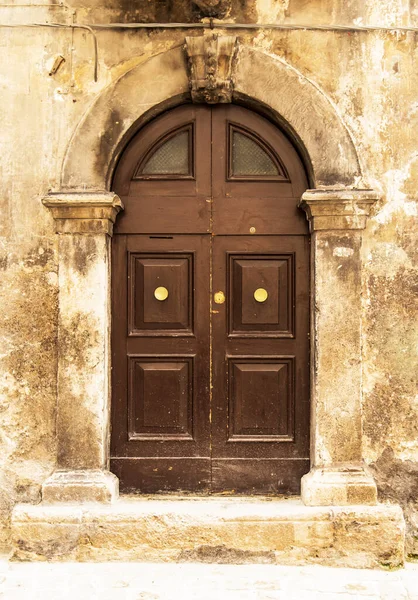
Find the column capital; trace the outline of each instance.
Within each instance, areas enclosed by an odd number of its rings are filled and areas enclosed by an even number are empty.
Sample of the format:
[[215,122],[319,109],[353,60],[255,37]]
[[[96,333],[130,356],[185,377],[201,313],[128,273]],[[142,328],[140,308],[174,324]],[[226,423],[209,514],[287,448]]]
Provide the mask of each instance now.
[[311,232],[317,231],[342,230],[360,230],[364,229],[372,206],[380,197],[377,191],[370,189],[310,189],[303,194],[299,205],[306,213],[307,218],[309,222]]
[[106,191],[90,192],[77,191],[71,192],[50,192],[42,199],[42,203],[51,210],[56,226],[56,232],[62,234],[98,234],[103,233],[111,236],[113,232],[113,227],[116,217],[120,210],[123,210],[123,205],[120,199],[115,193]]

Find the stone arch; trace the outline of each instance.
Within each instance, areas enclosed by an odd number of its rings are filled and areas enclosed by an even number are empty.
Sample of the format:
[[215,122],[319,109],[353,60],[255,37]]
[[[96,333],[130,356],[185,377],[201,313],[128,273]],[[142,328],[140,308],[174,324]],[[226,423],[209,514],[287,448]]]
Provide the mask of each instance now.
[[[361,171],[355,147],[349,132],[331,102],[321,90],[295,69],[276,57],[242,45],[240,49],[234,76],[234,97],[235,101],[262,106],[293,138],[311,171],[311,180],[314,187],[329,186],[358,187]],[[80,123],[71,140],[64,160],[61,179],[61,190],[109,190],[113,166],[127,138],[144,115],[153,116],[162,104],[167,108],[190,98],[185,52],[179,46],[155,56],[131,69],[103,91]]]

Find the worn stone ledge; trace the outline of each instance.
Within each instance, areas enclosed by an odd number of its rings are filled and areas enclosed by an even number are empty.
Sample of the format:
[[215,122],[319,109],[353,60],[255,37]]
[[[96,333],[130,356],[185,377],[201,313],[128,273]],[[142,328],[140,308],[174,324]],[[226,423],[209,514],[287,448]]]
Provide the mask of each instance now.
[[12,516],[13,560],[43,561],[47,560],[184,562],[189,561],[228,563],[318,564],[362,568],[402,567],[404,560],[404,521],[401,509],[395,505],[328,507],[306,507],[298,499],[286,500],[274,498],[162,498],[148,497],[131,499],[125,497],[110,505],[86,504],[16,505]]
[[119,211],[123,209],[123,205],[119,197],[114,192],[91,192],[76,191],[72,192],[52,192],[43,198],[42,202],[46,207],[50,209],[56,225],[56,232],[62,234],[97,234],[104,233],[108,235],[112,235],[114,222]]
[[365,228],[371,207],[380,197],[376,191],[370,189],[360,190],[341,188],[343,189],[314,189],[308,190],[303,194],[299,205],[306,213],[310,226],[311,232],[317,231],[336,230],[361,230]]

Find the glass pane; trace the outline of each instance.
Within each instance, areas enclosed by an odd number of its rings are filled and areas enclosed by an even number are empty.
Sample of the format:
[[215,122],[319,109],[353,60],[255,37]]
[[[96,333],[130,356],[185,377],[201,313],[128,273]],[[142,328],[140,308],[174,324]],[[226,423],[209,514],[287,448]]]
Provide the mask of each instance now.
[[237,131],[233,131],[232,146],[232,175],[238,176],[263,175],[279,175],[278,169],[266,151],[256,142],[248,136]]
[[155,151],[147,161],[141,171],[142,175],[165,175],[169,174],[178,175],[189,175],[189,131],[187,130],[172,136]]

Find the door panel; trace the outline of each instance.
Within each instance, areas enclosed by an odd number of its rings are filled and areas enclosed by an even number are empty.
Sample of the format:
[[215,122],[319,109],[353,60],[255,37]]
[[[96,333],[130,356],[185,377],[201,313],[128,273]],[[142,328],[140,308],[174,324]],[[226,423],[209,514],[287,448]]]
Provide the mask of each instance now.
[[294,301],[294,254],[273,255],[237,255],[229,254],[229,312],[230,316],[229,329],[229,334],[241,337],[250,335],[254,337],[294,337],[293,327],[295,306]]
[[229,385],[228,396],[229,404],[228,409],[229,415],[228,442],[233,441],[239,442],[248,441],[260,442],[265,441],[294,441],[294,379],[293,375],[294,367],[294,357],[287,358],[281,357],[263,357],[241,358],[228,358],[228,373]]
[[194,357],[181,357],[172,355],[167,357],[133,357],[129,357],[128,368],[128,437],[129,441],[140,440],[193,440],[193,400],[194,392],[193,369]]
[[154,254],[132,253],[128,257],[129,263],[128,281],[130,286],[128,304],[130,318],[129,335],[176,335],[180,333],[192,335],[193,299],[193,254],[182,253],[165,255],[161,253]]
[[254,458],[220,459],[213,457],[211,464],[211,489],[213,493],[248,494],[262,494],[266,495],[275,494],[283,494],[290,495],[299,494],[301,478],[309,471],[309,461],[304,459],[290,461],[286,459],[258,459],[254,468]]
[[[160,239],[150,236],[116,235],[113,241],[112,261],[113,277],[113,312],[112,345],[113,376],[111,468],[121,479],[122,492],[138,489],[156,492],[183,489],[207,490],[210,482],[209,379],[209,279],[210,236],[172,236]],[[155,289],[165,287],[169,294],[163,301],[155,298]]]
[[[309,470],[309,437],[308,433],[309,411],[309,341],[308,336],[309,290],[308,264],[309,250],[308,240],[303,236],[215,236],[213,243],[213,291],[228,290],[226,303],[214,304],[213,327],[213,383],[214,389],[212,405],[212,485],[214,490],[239,490],[254,493],[298,493],[300,480],[295,479],[293,473]],[[254,294],[262,286],[269,292],[264,302],[256,302]],[[237,468],[237,460],[247,460],[245,472]],[[283,472],[284,459],[288,465]]]
[[134,458],[125,458],[115,457],[111,459],[111,471],[119,478],[121,493],[137,493],[150,494],[175,491],[182,492],[190,492],[211,493],[211,471],[212,463],[208,458],[198,457],[189,458],[185,457],[156,458],[139,455]]

